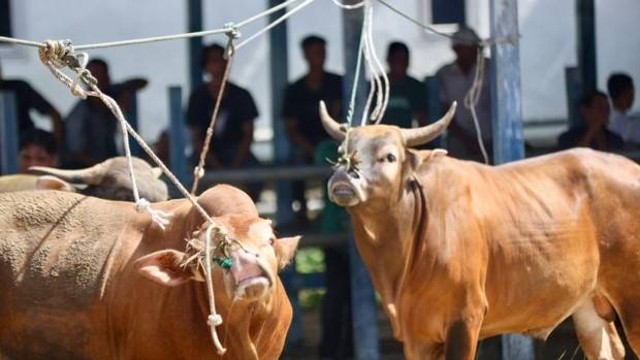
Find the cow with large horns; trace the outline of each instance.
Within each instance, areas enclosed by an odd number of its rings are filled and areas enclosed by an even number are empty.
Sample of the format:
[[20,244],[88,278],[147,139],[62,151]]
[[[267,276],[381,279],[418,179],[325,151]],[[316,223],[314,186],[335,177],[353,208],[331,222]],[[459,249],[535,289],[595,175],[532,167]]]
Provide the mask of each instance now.
[[[88,168],[70,170],[36,166],[28,170],[43,175],[20,174],[0,176],[0,192],[38,190],[58,190],[74,192],[110,200],[133,201],[133,187],[128,166],[128,161],[126,157],[114,157]],[[162,172],[160,168],[154,168],[142,159],[133,157],[132,164],[140,196],[151,202],[163,201],[169,198],[167,185],[160,179]]]
[[[213,258],[205,255],[203,245],[210,225],[186,198],[156,203],[153,208],[174,214],[164,231],[146,216],[135,211],[131,203],[111,201],[58,191],[0,193],[0,356],[16,359],[276,359],[281,353],[292,315],[291,306],[277,272],[291,260],[300,237],[276,238],[269,221],[261,218],[248,195],[232,186],[220,185],[203,192],[196,200],[212,218],[218,231],[212,231]],[[227,351],[222,357],[216,350],[209,331],[209,304],[203,269],[206,261],[214,261],[213,282],[215,305],[224,322],[217,329],[219,337]]]
[[424,143],[441,134],[452,119],[455,105],[437,123],[418,129],[400,129],[394,126],[376,125],[348,129],[348,136],[320,104],[320,113],[324,127],[333,138],[341,142],[339,160],[327,186],[331,200],[347,208],[350,214],[357,247],[371,275],[397,339],[402,341],[407,359],[474,359],[478,339],[506,333],[523,333],[544,338],[567,317],[572,317],[581,346],[589,359],[623,359],[624,348],[612,322],[619,316],[630,344],[637,354],[640,349],[640,167],[624,157],[585,149],[576,149],[494,167],[479,163],[451,158],[442,150],[415,151],[409,147]]

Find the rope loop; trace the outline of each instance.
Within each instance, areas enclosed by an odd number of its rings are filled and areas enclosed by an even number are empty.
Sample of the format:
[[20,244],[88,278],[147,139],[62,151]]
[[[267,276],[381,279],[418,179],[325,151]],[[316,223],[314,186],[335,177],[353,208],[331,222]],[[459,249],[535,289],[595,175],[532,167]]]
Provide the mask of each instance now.
[[229,60],[233,56],[234,56],[236,51],[235,46],[233,41],[241,37],[241,34],[236,26],[234,22],[229,22],[224,25],[225,30],[226,28],[225,34],[228,38],[225,50],[224,56],[225,60]]

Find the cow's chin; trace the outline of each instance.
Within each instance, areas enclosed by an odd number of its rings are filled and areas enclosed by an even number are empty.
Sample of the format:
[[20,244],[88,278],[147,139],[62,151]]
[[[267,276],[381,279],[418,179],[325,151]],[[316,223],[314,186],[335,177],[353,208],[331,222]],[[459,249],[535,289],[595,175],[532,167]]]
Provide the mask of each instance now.
[[363,201],[363,197],[361,193],[352,185],[348,183],[342,182],[331,183],[329,191],[329,196],[330,200],[340,206],[345,207],[349,207],[354,206]]
[[271,290],[271,283],[269,279],[265,276],[258,276],[243,280],[240,284],[239,282],[236,286],[234,294],[234,298],[238,299],[249,300],[257,300],[265,298],[269,294]]

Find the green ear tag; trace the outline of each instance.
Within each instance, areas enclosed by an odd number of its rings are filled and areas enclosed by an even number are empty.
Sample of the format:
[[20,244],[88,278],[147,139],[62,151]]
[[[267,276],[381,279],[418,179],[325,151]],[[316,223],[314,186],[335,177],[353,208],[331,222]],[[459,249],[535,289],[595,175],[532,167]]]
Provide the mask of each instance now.
[[230,269],[233,264],[233,260],[230,258],[217,258],[215,259],[219,266],[226,270]]

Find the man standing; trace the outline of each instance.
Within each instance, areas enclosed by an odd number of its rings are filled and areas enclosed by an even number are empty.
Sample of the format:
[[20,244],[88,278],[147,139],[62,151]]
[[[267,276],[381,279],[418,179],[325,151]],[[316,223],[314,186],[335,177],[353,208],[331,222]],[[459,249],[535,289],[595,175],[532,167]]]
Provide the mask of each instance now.
[[467,27],[462,27],[452,35],[452,48],[456,56],[455,61],[442,67],[436,74],[439,87],[439,96],[444,112],[455,101],[464,106],[458,106],[454,119],[448,128],[447,139],[447,148],[450,155],[459,158],[480,161],[484,161],[478,142],[478,135],[472,113],[465,103],[465,97],[474,84],[477,67],[483,65],[485,70],[482,79],[481,93],[475,108],[482,142],[489,156],[491,155],[492,126],[489,70],[489,60],[482,58],[484,64],[478,64],[478,56],[482,51],[478,35],[471,29]]
[[619,136],[621,136],[625,142],[640,144],[640,128],[637,122],[634,122],[627,114],[633,105],[635,94],[635,90],[632,78],[628,75],[623,73],[613,73],[609,78],[607,82],[607,89],[611,100],[612,108],[608,129]]
[[395,125],[404,128],[411,128],[415,125],[420,126],[426,125],[427,119],[427,101],[426,86],[416,79],[408,75],[410,54],[407,45],[401,42],[393,42],[389,45],[387,53],[388,75],[390,90],[388,104],[383,118],[381,124]]
[[[206,158],[206,166],[210,169],[229,169],[254,167],[260,164],[251,151],[251,144],[253,140],[254,122],[258,115],[258,109],[249,91],[228,81],[221,100],[218,116],[216,120],[213,137]],[[209,77],[209,81],[196,88],[191,94],[189,99],[186,120],[192,132],[194,154],[193,165],[197,164],[199,157],[216,102],[219,96],[227,61],[224,57],[225,48],[218,44],[211,44],[203,49],[201,64],[203,69]],[[260,183],[251,183],[245,189],[254,201],[258,200],[262,186]]]
[[[313,35],[304,38],[301,43],[302,51],[309,71],[299,79],[287,87],[283,112],[285,118],[288,134],[293,146],[293,163],[297,165],[305,165],[312,164],[317,145],[328,137],[321,123],[318,111],[318,104],[322,100],[327,104],[329,113],[336,118],[340,117],[342,93],[342,77],[324,70],[326,55],[326,41],[321,37]],[[306,221],[306,206],[304,182],[298,181],[293,183],[293,199],[299,202],[300,207],[297,213],[301,221]]]
[[30,114],[30,110],[35,110],[39,113],[48,116],[51,121],[53,133],[58,144],[62,144],[64,137],[63,133],[64,125],[60,114],[45,98],[26,82],[22,80],[12,79],[4,79],[0,68],[0,91],[6,91],[15,93],[17,119],[17,123],[19,133],[17,135],[33,130],[35,126]]

